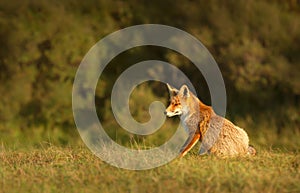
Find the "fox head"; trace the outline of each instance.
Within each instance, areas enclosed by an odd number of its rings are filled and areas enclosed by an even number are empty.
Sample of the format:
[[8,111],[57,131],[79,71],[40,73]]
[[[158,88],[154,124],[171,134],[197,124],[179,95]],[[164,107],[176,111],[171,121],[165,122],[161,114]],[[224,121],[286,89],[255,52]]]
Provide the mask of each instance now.
[[185,85],[183,85],[178,91],[176,88],[172,87],[168,84],[167,85],[170,96],[170,104],[165,111],[165,114],[169,117],[170,117],[178,115],[180,116],[181,115],[187,114],[189,110],[188,107],[187,102],[190,96],[190,92],[187,86]]

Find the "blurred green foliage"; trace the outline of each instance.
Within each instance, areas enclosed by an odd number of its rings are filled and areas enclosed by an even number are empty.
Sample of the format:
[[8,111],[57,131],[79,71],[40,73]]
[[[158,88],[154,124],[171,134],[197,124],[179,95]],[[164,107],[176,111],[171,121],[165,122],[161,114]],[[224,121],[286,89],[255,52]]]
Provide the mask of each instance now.
[[[155,23],[173,26],[189,32],[203,42],[215,58],[223,74],[227,90],[228,104],[227,117],[246,129],[255,143],[266,144],[291,142],[290,136],[300,136],[300,2],[296,0],[283,0],[215,1],[195,0],[185,1],[170,0],[160,1],[133,0],[125,1],[107,1],[101,0],[79,1],[68,0],[64,1],[28,0],[22,1],[0,1],[0,95],[0,131],[11,133],[17,130],[21,132],[41,127],[46,131],[58,129],[68,133],[75,133],[71,104],[72,85],[77,68],[85,53],[99,40],[111,32],[136,24]],[[117,126],[110,108],[110,93],[115,80],[126,68],[137,62],[148,59],[163,60],[174,64],[187,74],[196,88],[199,96],[206,103],[210,103],[209,91],[203,78],[190,61],[181,55],[170,50],[154,47],[144,47],[130,50],[121,54],[108,65],[100,79],[96,94],[97,109],[101,120],[110,128]],[[137,96],[130,101],[132,114],[138,121],[146,121],[150,118],[148,114],[149,101],[160,99],[167,104],[168,92],[162,83],[147,83],[136,90]],[[174,125],[173,121],[167,124]]]

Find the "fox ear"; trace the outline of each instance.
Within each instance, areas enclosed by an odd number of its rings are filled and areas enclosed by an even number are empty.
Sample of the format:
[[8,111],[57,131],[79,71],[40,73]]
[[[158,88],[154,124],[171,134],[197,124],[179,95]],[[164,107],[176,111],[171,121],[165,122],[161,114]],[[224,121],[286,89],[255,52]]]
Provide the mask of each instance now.
[[183,97],[190,97],[190,92],[187,86],[185,85],[183,85],[180,89],[180,91],[179,91]]
[[170,96],[174,96],[178,94],[179,91],[175,88],[171,86],[167,83],[166,85],[167,85],[169,92]]

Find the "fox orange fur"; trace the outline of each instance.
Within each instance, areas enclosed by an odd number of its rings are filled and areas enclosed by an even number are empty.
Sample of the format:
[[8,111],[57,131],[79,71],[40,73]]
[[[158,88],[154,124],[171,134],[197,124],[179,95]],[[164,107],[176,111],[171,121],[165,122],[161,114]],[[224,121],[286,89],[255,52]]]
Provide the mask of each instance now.
[[248,154],[255,155],[256,151],[253,147],[249,146],[249,139],[247,133],[243,129],[238,127],[228,120],[216,114],[211,107],[204,104],[192,93],[186,85],[184,85],[178,90],[167,84],[170,95],[170,104],[164,113],[169,117],[179,115],[182,123],[189,136],[182,148],[180,152],[180,157],[182,157],[199,141],[201,141],[200,155],[205,153],[212,154],[219,156],[227,156],[246,155]]

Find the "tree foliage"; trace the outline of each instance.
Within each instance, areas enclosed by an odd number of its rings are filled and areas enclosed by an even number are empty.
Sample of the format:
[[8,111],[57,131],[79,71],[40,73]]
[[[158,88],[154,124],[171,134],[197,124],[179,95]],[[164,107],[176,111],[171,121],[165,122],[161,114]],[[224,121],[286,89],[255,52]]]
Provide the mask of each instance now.
[[[246,122],[252,127],[256,127],[263,122],[270,122],[272,128],[280,132],[285,128],[299,132],[300,124],[300,73],[300,2],[295,0],[282,1],[278,0],[220,1],[174,1],[169,0],[161,1],[106,1],[102,0],[80,1],[34,1],[0,1],[0,92],[1,96],[0,105],[0,114],[1,128],[30,128],[34,126],[41,126],[47,128],[58,127],[64,129],[74,127],[71,105],[71,97],[73,81],[77,67],[87,51],[100,39],[111,32],[136,24],[155,23],[170,25],[184,30],[199,38],[214,56],[221,69],[227,89],[228,99],[228,116],[234,119],[242,118],[253,121]],[[103,116],[107,121],[114,118],[109,111],[109,97],[114,81],[120,73],[133,63],[147,59],[158,59],[168,61],[175,64],[189,76],[199,92],[200,97],[209,104],[209,97],[203,78],[196,73],[192,64],[185,58],[174,52],[165,49],[148,47],[134,49],[122,54],[115,60],[111,62],[96,92],[96,101]],[[150,92],[159,97],[166,97],[167,93],[163,96],[164,89],[161,84],[152,84]],[[133,110],[136,115],[143,114]]]

